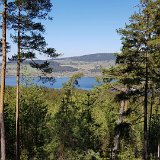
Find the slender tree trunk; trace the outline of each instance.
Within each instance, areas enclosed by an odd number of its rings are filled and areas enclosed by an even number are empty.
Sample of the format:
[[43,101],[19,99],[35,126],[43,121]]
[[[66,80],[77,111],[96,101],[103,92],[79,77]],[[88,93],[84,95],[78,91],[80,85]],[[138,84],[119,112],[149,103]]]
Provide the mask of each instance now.
[[[120,131],[118,131],[114,138],[114,146],[112,155],[111,159],[116,160],[117,158],[117,154],[119,150],[120,146]],[[126,105],[126,100],[122,100],[120,106],[119,112],[119,116],[118,120],[117,125],[121,124],[123,121],[123,117],[124,109]]]
[[149,121],[148,134],[148,155],[150,155],[150,147],[151,137],[150,133],[151,135],[151,125],[152,117],[152,113],[154,101],[154,90],[152,87],[152,94],[151,99],[150,112]]
[[20,147],[19,141],[20,143],[19,136],[19,104],[20,106],[19,100],[20,94],[19,90],[21,89],[19,89],[20,85],[19,87],[20,83],[20,39],[21,41],[20,34],[20,9],[19,7],[18,20],[18,44],[17,48],[18,46],[17,61],[17,69],[16,84],[16,160],[19,160],[20,158],[20,149],[19,145]]
[[150,137],[151,126],[152,114],[153,107],[154,101],[154,90],[152,89],[151,103],[150,110],[149,123],[148,136]]
[[160,140],[158,138],[158,142],[157,155],[157,159],[160,160]]
[[59,148],[58,149],[58,155],[57,160],[64,160],[64,144],[60,144]]
[[143,155],[143,159],[146,160],[148,159],[148,131],[147,127],[148,129],[147,124],[147,115],[148,101],[148,54],[146,51],[146,61],[145,59],[146,63],[145,61],[146,65],[146,69],[145,74],[146,72],[145,83],[145,90],[144,105],[144,137],[143,148],[144,152]]
[[6,155],[5,150],[5,135],[4,118],[4,102],[5,86],[5,82],[6,66],[6,14],[7,0],[4,0],[4,10],[2,16],[3,14],[2,22],[3,20],[2,25],[2,61],[1,78],[1,90],[0,107],[0,119],[1,135],[1,160],[5,160]]

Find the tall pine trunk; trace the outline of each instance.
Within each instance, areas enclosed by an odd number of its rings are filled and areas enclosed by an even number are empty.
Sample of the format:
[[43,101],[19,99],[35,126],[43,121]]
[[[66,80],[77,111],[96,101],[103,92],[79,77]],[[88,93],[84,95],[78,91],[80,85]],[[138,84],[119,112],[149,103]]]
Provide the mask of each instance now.
[[5,86],[5,82],[6,66],[6,14],[7,0],[4,0],[4,10],[2,16],[3,17],[2,20],[2,61],[1,78],[1,90],[0,107],[0,119],[1,135],[1,160],[5,160],[6,155],[5,150],[5,135],[4,118],[4,102]]
[[17,61],[17,68],[16,83],[16,160],[19,160],[20,158],[20,149],[19,145],[20,147],[19,141],[20,143],[19,136],[19,108],[20,102],[19,104],[20,91],[19,86],[20,88],[20,40],[21,42],[20,33],[20,15],[21,17],[20,13],[20,9],[19,7],[18,16],[18,41],[17,48],[18,46]]
[[146,61],[145,59],[146,63],[145,61],[146,65],[146,69],[145,73],[146,71],[145,75],[146,73],[145,82],[145,90],[144,105],[144,137],[143,148],[144,150],[143,159],[146,160],[148,159],[148,133],[147,120],[148,122],[147,118],[147,114],[148,102],[148,54],[146,51]]
[[[144,137],[143,144],[143,158],[144,160],[148,160],[149,156],[148,151],[148,120],[147,116],[148,112],[147,113],[148,103],[148,87],[149,75],[148,77],[149,72],[147,71],[149,71],[148,60],[148,51],[145,51],[145,86],[144,101],[144,135],[143,139]],[[147,18],[146,21],[147,30],[146,28],[146,34],[148,37],[149,38],[150,38],[150,34],[148,34],[148,28],[149,18],[149,14],[147,10],[146,17]],[[144,0],[145,5],[147,6],[149,2],[149,0]],[[147,50],[149,49],[146,44]]]

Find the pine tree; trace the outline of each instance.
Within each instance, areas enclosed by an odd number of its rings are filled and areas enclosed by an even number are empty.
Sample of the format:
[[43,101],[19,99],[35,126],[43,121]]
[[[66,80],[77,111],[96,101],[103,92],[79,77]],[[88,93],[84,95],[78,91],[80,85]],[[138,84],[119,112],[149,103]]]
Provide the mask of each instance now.
[[[143,160],[147,160],[149,155],[148,150],[148,108],[149,94],[153,94],[152,92],[158,92],[156,91],[159,87],[159,84],[157,83],[159,80],[159,76],[158,72],[159,68],[159,9],[160,1],[158,0],[156,1],[145,1],[142,5],[140,12],[135,14],[131,16],[130,20],[130,24],[126,25],[124,29],[119,29],[118,31],[122,36],[122,52],[119,54],[117,54],[117,66],[112,68],[104,73],[111,79],[116,79],[121,85],[122,83],[125,88],[126,86],[128,91],[127,95],[128,99],[132,99],[132,101],[138,100],[143,101],[144,106],[143,107],[144,134],[143,147]],[[155,96],[158,93],[154,94]],[[156,86],[156,88],[153,87]]]
[[4,118],[4,102],[5,86],[5,82],[6,66],[6,12],[7,4],[7,0],[4,0],[3,5],[4,7],[2,15],[3,18],[2,19],[3,23],[2,21],[2,62],[1,79],[1,91],[0,108],[0,120],[1,136],[1,160],[5,160],[6,159],[5,146],[5,135]]
[[40,23],[36,23],[33,21],[37,18],[38,19],[46,19],[48,15],[48,12],[50,12],[52,5],[50,1],[38,0],[32,1],[34,2],[28,1],[24,1],[18,0],[14,2],[10,2],[8,5],[10,10],[10,16],[8,16],[8,21],[10,24],[12,29],[14,29],[18,32],[16,37],[12,36],[17,45],[18,52],[17,55],[12,57],[12,60],[17,60],[17,73],[16,77],[17,81],[16,102],[16,158],[17,160],[20,158],[19,147],[19,107],[20,99],[19,101],[20,93],[19,85],[20,83],[20,65],[23,60],[28,59],[32,59],[32,64],[30,65],[36,67],[45,73],[47,72],[51,72],[52,71],[49,67],[49,63],[38,64],[34,62],[33,58],[35,58],[35,52],[39,51],[38,52],[46,54],[50,56],[51,57],[55,57],[59,55],[55,53],[55,49],[51,48],[46,48],[46,43],[44,38],[40,35],[45,31],[43,25]]

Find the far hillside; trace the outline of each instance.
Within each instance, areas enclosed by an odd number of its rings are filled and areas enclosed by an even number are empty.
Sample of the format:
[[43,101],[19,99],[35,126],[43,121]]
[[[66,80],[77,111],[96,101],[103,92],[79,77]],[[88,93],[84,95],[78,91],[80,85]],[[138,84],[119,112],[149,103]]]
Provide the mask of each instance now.
[[116,57],[115,54],[111,53],[95,53],[97,54],[92,54],[80,56],[76,56],[65,58],[58,58],[58,60],[65,60],[80,61],[90,62],[103,61],[110,61],[114,60],[114,62]]
[[[50,65],[53,69],[53,74],[50,76],[61,77],[69,77],[76,73],[78,73],[80,72],[84,74],[84,76],[89,76],[93,77],[97,76],[101,74],[101,68],[106,68],[114,65],[116,57],[115,54],[111,53],[96,53],[98,54],[93,54],[80,56],[61,58],[52,59],[48,60],[50,63]],[[27,60],[22,63],[22,70],[24,67],[24,69],[28,68],[31,76],[36,76],[40,74],[36,69],[32,69],[29,64],[31,60]],[[7,69],[7,74],[10,75],[15,75],[16,73],[16,63],[14,62],[8,62]],[[36,60],[37,63],[42,63],[45,61],[43,60]]]

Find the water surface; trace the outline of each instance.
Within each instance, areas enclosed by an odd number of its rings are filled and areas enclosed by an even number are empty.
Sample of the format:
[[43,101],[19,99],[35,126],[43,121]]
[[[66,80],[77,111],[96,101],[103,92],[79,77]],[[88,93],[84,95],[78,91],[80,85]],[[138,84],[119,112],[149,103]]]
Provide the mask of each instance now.
[[[67,77],[55,78],[55,82],[53,84],[48,82],[46,83],[42,83],[42,81],[40,81],[38,77],[31,78],[31,77],[29,78],[24,78],[26,79],[21,78],[21,84],[25,85],[30,84],[35,84],[39,86],[43,86],[45,87],[58,89],[62,88],[64,83],[65,83],[70,79]],[[83,89],[85,90],[89,90],[98,85],[99,85],[95,78],[91,77],[83,77],[78,80],[78,83],[79,81],[77,88]],[[6,85],[9,86],[15,86],[16,84],[16,78],[13,76],[8,76],[10,77],[6,77]]]

